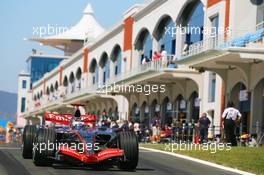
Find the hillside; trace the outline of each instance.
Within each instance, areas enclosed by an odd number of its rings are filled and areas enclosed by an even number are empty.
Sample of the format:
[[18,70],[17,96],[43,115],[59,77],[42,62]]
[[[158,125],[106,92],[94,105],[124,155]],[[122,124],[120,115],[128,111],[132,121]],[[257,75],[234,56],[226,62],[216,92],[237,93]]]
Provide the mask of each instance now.
[[15,117],[15,116],[17,108],[17,94],[13,93],[6,92],[4,91],[0,91],[0,115],[1,117],[6,116],[10,116],[12,117],[11,120],[16,118]]

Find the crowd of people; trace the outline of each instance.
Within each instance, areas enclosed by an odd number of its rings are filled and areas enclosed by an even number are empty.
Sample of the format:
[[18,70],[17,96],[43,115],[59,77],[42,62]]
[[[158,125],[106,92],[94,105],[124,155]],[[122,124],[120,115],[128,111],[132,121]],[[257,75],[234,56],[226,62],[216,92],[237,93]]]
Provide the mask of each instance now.
[[[178,119],[174,119],[171,123],[162,123],[160,116],[156,115],[150,122],[150,127],[143,124],[138,120],[117,120],[112,117],[108,117],[104,111],[100,117],[99,117],[97,125],[100,127],[105,127],[118,130],[127,131],[134,131],[137,136],[140,142],[150,142],[155,143],[166,142],[174,140],[180,134],[184,134],[189,129],[187,125],[184,129],[183,123]],[[232,146],[237,146],[237,142],[235,133],[235,129],[236,125],[240,122],[242,114],[238,110],[233,107],[234,106],[232,102],[229,102],[225,110],[222,115],[223,121],[222,126],[225,132],[226,140],[227,143],[231,143]],[[210,127],[211,123],[210,119],[208,118],[206,113],[202,113],[201,117],[200,117],[195,126],[191,126],[193,130],[192,130],[191,134],[198,135],[200,143],[208,142],[208,131]],[[10,143],[14,142],[21,143],[22,141],[22,134],[21,130],[12,128],[6,134]],[[199,130],[195,133],[195,129]]]
[[4,132],[0,133],[0,143],[16,143],[21,144],[22,142],[22,133],[20,128],[11,128],[7,131],[9,132]]
[[[199,142],[202,143],[208,142],[209,138],[208,139],[209,134],[208,132],[211,125],[211,122],[209,118],[206,113],[202,113],[198,121],[191,126],[187,123],[183,123],[178,119],[174,119],[169,123],[162,123],[161,118],[158,114],[151,120],[149,125],[147,126],[143,124],[138,120],[115,120],[103,113],[99,120],[98,125],[125,131],[134,131],[139,138],[139,141],[157,143],[170,141],[175,140],[177,136],[186,134],[188,131],[189,135],[185,139],[192,141],[190,137],[194,138],[194,136],[197,137]],[[237,124],[241,119],[241,114],[238,110],[233,107],[234,106],[232,102],[229,102],[225,110],[222,115],[223,121],[222,128],[223,128],[226,140],[227,143],[231,143],[232,146],[236,146],[237,142],[235,134],[235,128]]]

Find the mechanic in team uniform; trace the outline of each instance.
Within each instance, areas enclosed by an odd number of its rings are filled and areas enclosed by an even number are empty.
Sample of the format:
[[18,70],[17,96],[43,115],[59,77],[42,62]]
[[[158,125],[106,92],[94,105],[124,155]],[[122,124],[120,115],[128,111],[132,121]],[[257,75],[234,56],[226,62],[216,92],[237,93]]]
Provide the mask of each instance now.
[[227,107],[224,111],[222,115],[223,120],[224,124],[224,128],[226,137],[227,143],[231,143],[232,146],[237,146],[237,143],[235,134],[236,122],[237,124],[240,120],[242,115],[241,114],[235,107],[234,109],[234,104],[232,102],[228,102]]

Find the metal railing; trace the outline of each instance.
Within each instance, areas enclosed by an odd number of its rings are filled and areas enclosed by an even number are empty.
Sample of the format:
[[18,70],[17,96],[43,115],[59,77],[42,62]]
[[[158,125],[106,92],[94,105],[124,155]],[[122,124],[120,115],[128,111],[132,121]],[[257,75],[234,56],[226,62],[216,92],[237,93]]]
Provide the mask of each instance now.
[[219,36],[215,37],[209,37],[201,41],[195,43],[187,47],[189,48],[185,50],[187,51],[183,51],[180,57],[182,59],[186,57],[188,57],[196,55],[206,51],[211,50],[217,49],[220,45],[220,44],[224,43],[224,37],[222,36]]
[[[186,44],[184,49],[180,55],[179,59],[183,59],[187,57],[189,57],[200,54],[207,51],[214,50],[223,50],[233,46],[236,47],[245,47],[250,41],[250,35],[254,35],[253,34],[261,29],[264,29],[264,22],[262,22],[252,28],[250,28],[243,30],[230,31],[230,35],[223,35],[225,34],[214,36],[208,36],[201,41],[199,41],[193,44],[189,45]],[[258,35],[260,36],[264,37],[262,35]],[[241,40],[240,42],[239,39],[241,39]],[[244,39],[243,41],[242,38]]]
[[106,83],[107,84],[111,84],[115,82],[119,82],[126,79],[140,74],[145,73],[149,71],[156,71],[158,72],[168,67],[168,64],[176,61],[176,56],[174,55],[167,55],[167,58],[164,60],[162,60],[162,58],[155,60],[147,62],[143,64],[138,65],[137,67],[133,68],[129,71],[122,73],[119,74],[112,78],[107,80]]

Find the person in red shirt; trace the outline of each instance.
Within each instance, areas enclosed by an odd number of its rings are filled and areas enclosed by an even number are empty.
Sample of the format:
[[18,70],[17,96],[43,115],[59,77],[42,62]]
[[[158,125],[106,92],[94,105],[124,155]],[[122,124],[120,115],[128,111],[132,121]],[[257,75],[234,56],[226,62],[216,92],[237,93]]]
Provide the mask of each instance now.
[[160,54],[155,51],[154,54],[153,61],[157,60],[161,58],[161,54]]

